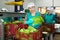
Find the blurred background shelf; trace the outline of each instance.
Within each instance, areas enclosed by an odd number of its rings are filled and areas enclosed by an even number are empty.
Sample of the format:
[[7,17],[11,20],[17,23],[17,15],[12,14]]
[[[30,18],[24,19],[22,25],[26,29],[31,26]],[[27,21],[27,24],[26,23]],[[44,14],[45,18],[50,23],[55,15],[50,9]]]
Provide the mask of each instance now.
[[24,13],[16,12],[0,12],[0,16],[3,17],[25,17],[26,15],[26,13],[22,12]]

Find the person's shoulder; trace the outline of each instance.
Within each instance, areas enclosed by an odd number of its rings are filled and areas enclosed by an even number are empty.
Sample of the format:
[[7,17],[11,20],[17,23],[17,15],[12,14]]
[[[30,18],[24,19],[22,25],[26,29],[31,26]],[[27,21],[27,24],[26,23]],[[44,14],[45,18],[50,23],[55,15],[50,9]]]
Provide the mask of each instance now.
[[36,11],[36,13],[41,13],[38,11]]
[[44,14],[44,18],[46,16],[48,16],[48,14]]
[[36,14],[42,15],[41,14],[41,13],[37,11],[36,10]]
[[28,12],[27,15],[30,15],[30,12]]
[[55,16],[56,15],[52,13],[51,15]]

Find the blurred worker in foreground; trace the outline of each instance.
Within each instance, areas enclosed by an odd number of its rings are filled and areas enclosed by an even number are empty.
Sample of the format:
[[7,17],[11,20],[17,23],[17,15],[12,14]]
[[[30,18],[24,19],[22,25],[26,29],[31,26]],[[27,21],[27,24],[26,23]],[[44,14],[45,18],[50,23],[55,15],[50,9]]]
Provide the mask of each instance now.
[[35,8],[35,4],[31,2],[32,3],[29,3],[27,7],[29,10],[29,12],[27,14],[27,20],[24,22],[29,25],[27,26],[31,26],[35,28],[39,28],[41,25],[43,21],[43,18],[41,17],[41,13],[36,11]]

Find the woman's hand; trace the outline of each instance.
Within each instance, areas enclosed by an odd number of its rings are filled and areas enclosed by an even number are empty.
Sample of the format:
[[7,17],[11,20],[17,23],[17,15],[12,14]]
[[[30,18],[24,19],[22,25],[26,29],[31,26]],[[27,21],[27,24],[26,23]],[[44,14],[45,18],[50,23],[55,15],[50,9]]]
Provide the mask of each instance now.
[[23,18],[24,24],[26,24],[26,20],[24,19]]
[[26,21],[24,19],[24,24],[26,24]]
[[25,18],[23,18],[24,24],[26,24],[26,22]]

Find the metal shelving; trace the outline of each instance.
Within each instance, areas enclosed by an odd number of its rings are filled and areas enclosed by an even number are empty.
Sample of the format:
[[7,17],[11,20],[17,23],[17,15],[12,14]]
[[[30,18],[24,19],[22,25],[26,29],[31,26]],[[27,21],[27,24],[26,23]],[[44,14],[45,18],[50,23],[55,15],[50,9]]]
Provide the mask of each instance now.
[[21,17],[19,16],[24,17],[25,17],[26,13],[14,12],[0,12],[0,16],[3,17]]

